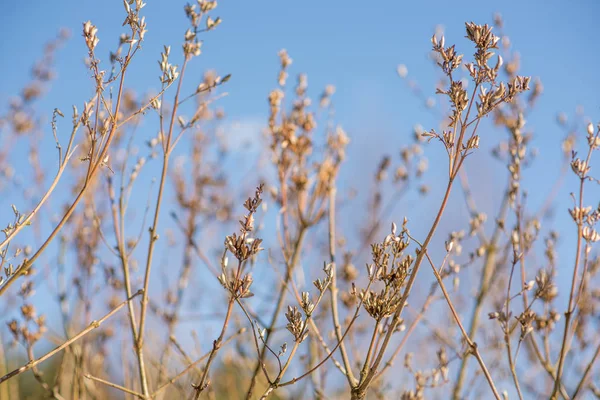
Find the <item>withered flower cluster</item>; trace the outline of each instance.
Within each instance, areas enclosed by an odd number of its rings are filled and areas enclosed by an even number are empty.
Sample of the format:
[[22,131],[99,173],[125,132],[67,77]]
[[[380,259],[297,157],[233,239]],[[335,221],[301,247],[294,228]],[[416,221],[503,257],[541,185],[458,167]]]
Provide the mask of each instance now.
[[[469,151],[479,147],[479,137],[476,133],[478,121],[503,103],[513,101],[516,95],[529,89],[530,77],[514,76],[509,83],[497,82],[498,75],[503,62],[502,56],[498,56],[495,66],[489,65],[489,61],[495,54],[493,50],[498,48],[499,37],[493,34],[490,25],[478,25],[471,22],[466,24],[466,37],[474,43],[476,49],[473,62],[464,64],[474,84],[473,92],[470,97],[462,80],[455,76],[456,70],[462,65],[463,55],[456,53],[454,45],[446,48],[444,36],[438,39],[435,34],[432,38],[433,50],[439,57],[438,64],[449,80],[449,85],[447,89],[438,88],[437,93],[442,94],[448,97],[452,110],[448,125],[450,129],[439,134],[433,130],[422,133],[426,137],[439,139],[447,149],[450,159],[450,173],[456,172],[458,160],[458,155],[465,157]],[[477,113],[475,117],[471,115],[472,97],[477,94],[478,100],[475,105]],[[467,133],[467,128],[477,123],[469,136]]]
[[253,293],[249,290],[253,280],[249,273],[241,277],[242,270],[248,260],[256,255],[263,249],[260,246],[263,239],[250,237],[248,236],[254,229],[254,216],[262,202],[263,185],[262,184],[256,189],[254,197],[247,199],[244,205],[247,211],[242,220],[239,221],[240,227],[240,234],[233,233],[225,238],[225,249],[234,255],[238,262],[237,268],[231,269],[227,274],[228,261],[225,251],[221,261],[222,273],[219,277],[220,283],[236,298],[245,298],[253,296]]
[[309,333],[308,328],[308,324],[317,306],[318,306],[332,281],[333,277],[332,272],[333,272],[331,264],[325,264],[323,270],[326,274],[324,279],[317,278],[313,283],[319,292],[319,293],[315,301],[312,300],[309,292],[302,292],[300,302],[300,308],[304,314],[304,318],[297,306],[289,306],[285,316],[288,321],[286,328],[294,337],[296,344],[303,342],[307,337]]
[[449,381],[449,369],[448,367],[449,361],[445,347],[442,347],[436,352],[438,364],[436,367],[429,370],[420,370],[414,368],[413,363],[414,353],[412,352],[407,353],[404,359],[404,366],[413,376],[415,383],[415,388],[410,390],[403,390],[400,396],[400,400],[421,400],[425,399],[425,389],[440,387]]
[[[308,80],[306,74],[299,74],[294,92],[296,96],[291,105],[291,111],[286,111],[284,106],[285,90],[288,75],[287,70],[292,61],[287,52],[283,50],[279,53],[281,68],[278,79],[279,87],[270,93],[268,99],[270,109],[269,122],[271,161],[276,166],[279,183],[279,189],[272,188],[272,193],[280,204],[285,207],[290,207],[290,212],[299,212],[298,219],[308,226],[314,224],[324,216],[327,193],[336,177],[341,163],[345,157],[345,149],[350,140],[340,126],[328,128],[324,143],[326,145],[324,151],[313,154],[314,141],[319,139],[314,137],[317,125],[314,113],[310,109],[312,102],[307,94]],[[330,107],[331,97],[335,91],[334,86],[328,85],[321,96],[320,107]],[[291,205],[297,202],[297,207]]]
[[377,292],[368,288],[360,290],[357,294],[367,312],[378,322],[394,314],[402,298],[405,281],[411,270],[411,266],[414,260],[412,256],[404,253],[410,242],[406,234],[405,225],[398,235],[396,225],[392,223],[391,233],[387,235],[383,242],[372,244],[371,251],[373,264],[367,265],[370,281],[383,284],[383,288]]

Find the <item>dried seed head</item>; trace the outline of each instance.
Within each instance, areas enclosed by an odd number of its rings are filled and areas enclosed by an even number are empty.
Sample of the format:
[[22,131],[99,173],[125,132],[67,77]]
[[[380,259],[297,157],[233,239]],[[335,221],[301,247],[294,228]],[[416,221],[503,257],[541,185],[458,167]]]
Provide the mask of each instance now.
[[558,287],[554,284],[552,276],[545,270],[543,269],[538,272],[538,273],[535,279],[537,287],[535,292],[535,296],[539,298],[548,303],[552,301],[558,294]]
[[91,21],[88,21],[83,24],[83,35],[87,46],[90,52],[93,52],[99,41],[97,34],[98,30],[97,27],[92,24]]
[[290,333],[292,333],[296,342],[302,342],[306,337],[306,332],[304,332],[304,324],[301,313],[298,310],[296,306],[288,306],[288,310],[285,314],[288,323],[286,327]]

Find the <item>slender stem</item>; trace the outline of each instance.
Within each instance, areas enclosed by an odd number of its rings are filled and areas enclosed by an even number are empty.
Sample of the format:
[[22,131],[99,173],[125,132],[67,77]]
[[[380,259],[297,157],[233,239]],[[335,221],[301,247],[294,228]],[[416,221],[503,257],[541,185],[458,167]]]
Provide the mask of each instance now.
[[93,376],[89,374],[85,374],[84,377],[93,381],[95,381],[116,389],[132,395],[136,397],[141,399],[145,399],[144,395],[141,394],[125,387]]
[[494,383],[490,373],[486,366],[480,353],[477,344],[470,339],[451,300],[440,275],[434,265],[428,254],[425,254],[431,266],[437,281],[447,302],[455,321],[459,327],[464,338],[476,359],[479,363],[482,371],[496,399],[501,400],[501,397]]
[[[484,300],[489,290],[493,272],[495,268],[498,242],[501,232],[500,226],[497,224],[487,246],[481,279],[471,319],[469,330],[469,336],[470,340],[474,340],[478,329],[481,313],[483,309]],[[459,400],[466,376],[468,359],[471,353],[467,353],[461,360],[457,379],[453,389],[452,399]],[[497,220],[502,221],[505,219],[509,207],[509,195],[507,191],[503,198]]]
[[[171,378],[164,384],[158,388],[152,393],[150,397],[154,398],[161,392],[170,386],[178,380],[183,376],[190,370],[196,367],[199,363],[203,361],[209,357],[210,353],[207,353],[193,363],[189,365],[183,370],[175,376]],[[246,330],[245,328],[241,328],[239,331],[232,335],[222,343],[226,345],[236,337],[245,332]]]
[[[540,349],[539,345],[535,339],[535,331],[529,334],[528,337],[529,340],[534,353],[540,362],[540,363],[545,370],[553,381],[556,379],[556,374],[554,368],[548,360],[549,359],[545,358]],[[565,400],[571,400],[567,393],[563,385],[561,383],[560,393]]]
[[[514,271],[519,259],[523,256],[524,249],[513,242],[513,260],[508,281],[504,312],[507,320],[503,321],[504,340],[506,345],[507,355],[510,370],[518,395],[521,400],[523,399],[516,371],[512,355],[510,334],[511,332],[508,319],[510,314],[510,306],[511,298],[510,294],[511,290]],[[522,241],[518,242],[522,244]]]
[[[236,299],[235,291],[231,291],[227,310],[222,327],[219,337],[213,342],[213,346],[210,353],[199,384],[194,385],[195,391],[194,399],[198,399],[201,393],[209,384],[208,377],[211,365],[215,358],[218,351],[222,345],[223,341],[229,322]],[[235,282],[237,284],[242,267],[242,261],[238,260],[238,264]]]
[[[0,296],[2,296],[11,285],[22,275],[27,275],[34,263],[50,244],[62,229],[73,213],[89,187],[91,178],[95,175],[103,163],[103,161],[107,154],[111,143],[117,130],[117,122],[115,118],[112,122],[111,128],[107,136],[106,142],[96,161],[90,160],[91,169],[89,175],[90,179],[86,179],[74,201],[69,207],[55,228],[45,241],[32,257],[23,262],[22,266],[0,287]],[[114,115],[118,115],[121,103],[124,86],[124,81],[125,75],[123,70],[120,81]],[[123,68],[126,68],[131,58],[128,54],[125,58],[125,64]]]
[[[555,399],[561,383],[560,382],[564,365],[564,361],[569,350],[567,346],[571,319],[577,306],[575,299],[575,293],[580,264],[583,229],[583,221],[579,220],[576,221],[577,225],[577,238],[575,264],[573,270],[573,274],[567,312],[565,314],[565,323],[557,370],[557,375],[551,397],[551,399]],[[579,209],[583,210],[584,185],[586,178],[586,176],[583,172],[580,177],[579,192]],[[585,165],[589,165],[590,158],[593,150],[593,146],[590,146],[585,163]],[[595,137],[596,139],[600,133],[600,130]]]
[[[83,330],[73,337],[38,359],[33,360],[21,367],[1,377],[0,378],[0,384],[17,375],[18,375],[35,367],[39,364],[55,355],[86,335],[93,330],[99,328],[102,323],[115,314],[128,303],[129,299],[127,299],[107,314],[100,319],[91,322],[88,327]],[[143,293],[141,289],[132,296],[135,297]]]
[[316,365],[303,374],[286,382],[278,384],[279,387],[288,386],[296,383],[300,380],[303,379],[311,374],[323,365],[327,361],[331,358],[337,349],[343,341],[349,332],[357,318],[358,314],[356,312],[347,327],[342,337],[342,341],[339,341],[329,354],[320,362]]
[[392,321],[376,358],[370,371],[365,377],[356,390],[359,392],[364,392],[373,379],[378,368],[383,358],[392,336],[397,326],[400,321],[400,317],[412,288],[415,282],[418,271],[423,260],[428,246],[431,241],[438,226],[448,201],[454,179],[450,177],[443,199],[434,221],[426,238],[416,257],[412,271],[403,296],[395,313],[394,313]]
[[335,261],[335,207],[336,187],[331,187],[329,194],[329,246],[330,260],[332,267],[332,280],[329,288],[331,296],[331,306],[334,329],[336,338],[340,344],[339,349],[346,372],[346,376],[351,387],[356,385],[357,383],[356,379],[353,374],[351,365],[345,345],[341,340],[342,334],[340,323],[338,305],[337,269],[337,265]]
[[[139,328],[137,337],[136,348],[140,365],[144,365],[144,359],[143,350],[145,327],[148,304],[148,297],[151,269],[155,244],[158,239],[157,229],[167,175],[172,148],[171,143],[178,105],[178,100],[181,90],[187,64],[190,58],[187,55],[183,63],[176,93],[175,94],[174,103],[168,133],[164,143],[163,162],[161,176],[152,226],[148,229],[150,234],[143,287],[144,291],[142,298],[140,316]],[[142,377],[142,391],[145,396],[149,396],[150,392],[147,380],[145,373]],[[140,369],[145,370],[142,366]]]
[[9,244],[12,239],[26,226],[30,225],[33,218],[39,211],[48,199],[56,187],[62,175],[65,170],[72,155],[71,149],[73,142],[79,123],[76,123],[73,128],[68,146],[67,147],[66,155],[64,159],[61,163],[53,181],[40,200],[34,208],[19,224],[15,224],[14,227],[2,242],[0,242],[0,250]]
[[367,354],[365,358],[364,364],[362,368],[360,373],[361,379],[362,380],[367,373],[368,373],[372,355],[374,350],[375,344],[377,338],[377,334],[379,329],[379,321],[376,321],[371,338],[368,349]]
[[[313,318],[308,318],[307,322],[310,326],[309,333],[313,335],[320,343],[322,347],[327,354],[331,352],[320,331]],[[340,364],[333,356],[332,361],[334,364],[340,371],[344,376],[348,376],[345,367]],[[290,283],[294,292],[297,302],[301,303],[301,296],[296,286],[292,280]]]
[[424,303],[420,311],[415,318],[404,334],[403,338],[396,348],[393,353],[385,364],[383,368],[376,374],[374,380],[381,376],[392,366],[395,359],[408,341],[409,338],[419,323],[424,317],[426,311],[434,299],[434,295],[436,290],[438,286],[436,282],[434,282],[431,287],[429,294]]
[[600,355],[600,343],[597,347],[595,352],[591,360],[587,365],[583,374],[574,392],[573,393],[572,399],[575,400],[582,390],[586,382],[587,378],[593,367],[595,363],[598,359]]
[[[463,139],[469,125],[467,123],[472,107],[477,90],[479,87],[479,83],[476,83],[473,90],[465,118],[462,120],[461,118],[457,118],[455,122],[454,129],[454,133],[456,133],[457,123],[460,119],[460,134],[456,142],[454,147],[455,151],[453,159],[451,157],[450,177],[453,179],[457,174],[461,166],[464,159],[464,155],[462,153],[462,149]],[[473,134],[475,133],[477,129],[473,129]]]
[[[114,200],[114,190],[111,179],[108,180],[109,194],[112,203],[112,216],[118,252],[124,277],[124,288],[127,298],[131,298],[131,283],[129,263],[129,258],[125,244],[125,228],[124,224],[125,216],[125,201],[123,188],[121,188],[118,207]],[[129,300],[128,305],[128,314],[132,337],[138,365],[138,371],[140,378],[140,382],[144,382],[146,374],[143,356],[137,349],[138,335],[138,329],[133,302]]]
[[508,327],[505,327],[508,333],[505,333],[505,337],[507,356],[511,373],[516,390],[520,400],[523,400],[523,396],[521,390],[519,380],[517,374],[515,364],[512,355],[511,344],[510,337],[508,331]]
[[285,279],[281,288],[280,289],[278,300],[269,325],[266,329],[264,343],[252,375],[250,386],[247,393],[246,398],[248,400],[251,398],[256,382],[257,377],[262,365],[268,347],[268,343],[278,318],[281,312],[287,291],[287,288],[292,277],[292,273],[299,261],[302,246],[307,228],[305,225],[301,225],[294,248],[291,262],[287,263],[287,268]]

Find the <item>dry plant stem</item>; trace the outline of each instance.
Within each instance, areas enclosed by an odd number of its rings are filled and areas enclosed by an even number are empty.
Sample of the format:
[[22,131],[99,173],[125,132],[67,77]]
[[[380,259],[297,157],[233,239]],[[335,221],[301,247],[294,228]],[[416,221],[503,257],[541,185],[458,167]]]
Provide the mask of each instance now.
[[[321,345],[322,349],[328,354],[332,352],[327,344],[316,323],[314,318],[310,318],[307,322],[310,326],[309,333],[314,336],[312,337],[317,339]],[[332,356],[331,360],[336,367],[344,376],[348,376],[346,370],[342,364]],[[300,303],[302,298],[298,289],[294,283],[294,281],[290,281],[297,302]]]
[[[150,279],[150,275],[155,244],[158,239],[157,230],[158,226],[158,222],[167,175],[172,148],[171,143],[178,105],[178,100],[181,90],[186,67],[190,57],[186,56],[182,66],[177,89],[175,95],[173,108],[168,133],[166,137],[166,143],[163,143],[163,163],[155,210],[152,225],[149,230],[150,234],[144,280],[144,291],[141,304],[139,329],[135,346],[140,366],[140,371],[145,371],[143,351],[144,332],[147,312],[148,300],[148,294]],[[142,393],[147,397],[150,393],[145,372],[141,377]]]
[[[129,263],[129,258],[125,244],[125,228],[124,224],[125,216],[125,201],[122,187],[119,199],[118,216],[116,203],[112,205],[112,214],[118,252],[123,272],[124,280],[124,287],[127,297],[131,299],[131,283]],[[136,320],[133,302],[129,300],[128,305],[128,314],[134,347],[138,364],[138,370],[140,382],[144,382],[146,376],[145,365],[142,352],[137,350],[138,336],[138,326]],[[112,188],[109,182],[109,190]]]
[[269,325],[266,329],[265,339],[256,365],[253,372],[250,385],[246,397],[247,400],[251,399],[252,394],[256,383],[257,376],[263,363],[267,349],[269,340],[274,329],[279,315],[282,310],[289,283],[292,277],[293,271],[298,263],[299,262],[301,250],[307,228],[304,224],[299,229],[298,237],[295,243],[292,257],[290,263],[286,262],[287,266],[285,279],[279,293],[278,300]]
[[[199,399],[201,392],[209,385],[208,376],[211,365],[215,358],[219,349],[222,346],[224,337],[229,323],[234,305],[236,301],[236,296],[232,291],[228,302],[228,306],[221,331],[219,337],[213,342],[213,346],[211,350],[199,384],[194,385],[195,392],[194,399]],[[234,282],[237,282],[240,276],[242,268],[242,261],[238,261],[238,265],[236,275]]]
[[[181,345],[176,339],[173,335],[169,338],[169,342],[173,344],[182,357],[183,356],[187,364],[188,365],[193,364],[193,360],[191,358],[185,351]],[[196,367],[195,366],[195,371],[199,374],[203,373],[202,372],[200,368]]]
[[[515,210],[517,222],[517,229],[519,233],[519,243],[525,243],[525,240],[523,232],[523,217],[525,205],[520,200],[520,203]],[[528,250],[526,246],[524,246],[519,255],[519,261],[521,273],[521,286],[522,288],[526,287],[526,269],[525,260]],[[529,304],[526,290],[521,290],[521,294],[524,310],[529,310],[532,306],[535,299]],[[520,389],[515,367],[510,367],[514,370],[513,377],[519,395],[522,396]],[[520,337],[515,354],[513,363],[516,363],[519,351],[523,338]],[[510,354],[510,346],[506,346],[509,353],[509,362],[511,361]],[[516,323],[514,325],[516,329]]]
[[[568,308],[565,314],[565,325],[558,362],[557,374],[551,398],[555,399],[561,383],[560,382],[564,365],[564,360],[568,352],[567,344],[569,340],[570,321],[577,306],[575,299],[575,293],[581,258],[581,251],[583,231],[583,221],[577,221],[577,235],[576,254],[570,293],[569,298]],[[586,178],[580,176],[579,191],[579,208],[583,210],[584,185]],[[593,149],[590,145],[586,160],[586,164],[588,166]]]
[[[462,190],[464,194],[465,200],[468,210],[473,217],[477,213],[477,209],[476,204],[473,198],[472,190],[469,184],[467,175],[466,170],[462,169],[459,172],[460,181]],[[479,238],[482,243],[487,243],[487,241],[483,225],[481,225],[477,230],[477,234]],[[506,200],[503,199],[503,204],[500,209],[502,209]]]
[[497,400],[501,400],[500,394],[498,392],[491,376],[479,352],[477,344],[470,339],[469,337],[451,300],[441,277],[437,271],[433,263],[428,254],[425,254],[432,268],[433,272],[445,298],[452,314],[461,331],[461,332],[471,351],[479,363],[480,367],[483,372],[494,395]]
[[[554,381],[556,378],[555,370],[548,360],[548,358],[544,358],[535,339],[535,332],[531,332],[527,337],[533,349],[535,355],[538,359],[540,363],[552,379]],[[503,208],[498,220],[503,221],[508,210],[508,191],[505,195],[503,202]],[[499,226],[497,226],[492,238],[491,242],[496,244],[490,244],[488,251],[496,250],[498,237],[496,235],[500,233]],[[524,253],[520,258],[521,266],[521,277],[522,285],[525,285],[525,267],[524,263],[525,259]],[[516,374],[509,350],[509,360],[511,372],[514,381],[517,382]],[[528,306],[527,301],[527,292],[522,292],[523,304],[524,309],[527,310],[531,305]],[[564,387],[561,384],[560,393],[564,399],[570,399]],[[520,233],[522,231],[521,226],[522,226],[521,219],[522,212],[518,212],[518,228]],[[460,391],[454,394],[454,399],[458,399]],[[521,233],[520,243],[525,243]],[[516,323],[510,331],[511,333],[516,326]],[[487,266],[486,264],[484,267],[484,274]],[[510,347],[510,342],[506,348]],[[486,289],[489,288],[489,282]]]
[[64,171],[65,170],[72,155],[72,147],[75,135],[79,124],[76,124],[71,134],[71,135],[64,160],[59,160],[60,163],[58,171],[53,181],[41,199],[35,207],[21,223],[15,226],[11,232],[0,244],[0,250],[9,244],[12,239],[20,232],[22,228],[29,225],[33,218],[39,211],[48,199],[56,187]]
[[[175,376],[171,378],[164,384],[158,388],[151,394],[150,398],[153,398],[173,384],[183,376],[190,370],[196,367],[199,363],[203,361],[209,357],[210,353],[207,353],[193,363],[189,365],[183,370]],[[226,345],[238,336],[245,332],[247,330],[244,328],[242,328],[239,330],[224,341],[223,341],[222,345]]]
[[[538,344],[535,338],[535,330],[534,332],[529,333],[527,337],[533,349],[534,354],[537,358],[542,366],[546,370],[553,381],[556,380],[555,368],[549,363],[549,355],[544,357],[541,352]],[[520,258],[521,268],[521,281],[523,288],[526,280],[525,273],[525,254],[521,254]],[[523,306],[524,310],[529,310],[534,302],[528,304],[527,295],[527,291],[522,291],[521,295],[523,300]],[[522,212],[519,211],[517,216],[518,224],[518,230],[520,232],[520,243],[524,243],[524,239],[522,233],[522,227],[521,218]],[[564,399],[569,400],[569,397],[563,385],[561,383],[559,390],[561,395]],[[516,371],[514,371],[514,367],[511,363],[511,374],[513,374],[513,378],[516,382]],[[517,324],[516,321],[509,333],[511,333],[516,328]],[[510,351],[509,349],[509,362],[511,362]],[[508,343],[507,350],[510,346],[510,343]],[[517,347],[517,355],[518,353],[519,346]],[[521,339],[518,344],[521,345]],[[515,356],[515,363],[516,361],[516,354]],[[549,350],[546,352],[549,354]]]
[[596,399],[600,399],[600,388],[595,385],[596,384],[592,384],[594,383],[590,384],[589,388],[592,393],[595,397]]
[[[102,165],[107,154],[111,143],[114,137],[118,125],[116,119],[114,119],[105,143],[99,155],[96,160],[90,159],[90,165],[88,177],[91,178],[85,180],[77,196],[71,205],[67,210],[58,224],[46,240],[31,258],[26,261],[0,288],[0,296],[2,296],[11,285],[22,275],[26,275],[33,264],[41,254],[45,250],[67,222],[79,203],[83,198],[89,186],[90,182]],[[113,115],[118,115],[120,109],[124,85],[125,71],[131,59],[130,56],[131,48],[125,59],[120,81],[115,108]]]
[[[258,357],[260,356],[261,349],[259,344],[258,337],[256,333],[257,327],[252,318],[249,312],[241,301],[241,299],[235,299],[240,308],[243,312],[251,326],[253,335],[252,336],[255,345],[255,349]],[[262,361],[259,365],[265,377],[268,382],[272,382],[265,365]],[[276,356],[278,356],[270,349],[267,345],[267,349]],[[278,357],[277,360],[281,368],[280,360]]]
[[[40,385],[45,392],[50,392],[50,388],[43,378],[42,373],[36,368],[38,367],[32,367],[31,370],[33,375],[35,379]],[[33,349],[31,344],[28,344],[27,347],[26,352],[29,360],[31,361],[35,360],[35,355],[34,357]]]
[[[495,268],[498,242],[501,232],[500,226],[497,224],[487,246],[483,269],[479,287],[469,329],[469,339],[474,340],[478,329],[481,313],[490,285],[493,272]],[[457,381],[454,386],[452,398],[456,400],[460,399],[460,395],[465,381],[467,369],[467,364],[470,354],[468,352],[461,360]],[[498,218],[499,221],[504,221],[509,207],[508,192],[506,192],[503,198]]]
[[[318,369],[333,356],[338,348],[344,341],[358,317],[359,312],[363,303],[362,299],[357,306],[355,311],[344,333],[341,338],[336,344],[336,345],[323,360],[303,374],[288,381],[283,383],[279,383],[285,372],[289,366],[294,355],[300,343],[296,342],[288,359],[284,367],[280,367],[280,372],[275,380],[271,382],[265,370],[265,375],[270,383],[268,388],[261,397],[261,399],[265,399],[277,388],[294,384],[315,372]],[[374,279],[374,275],[369,281],[366,290],[368,291]],[[316,304],[318,305],[323,296],[322,294]],[[313,318],[307,317],[308,321]]]
[[[280,361],[280,370],[277,376],[273,382],[269,382],[269,386],[261,397],[261,399],[265,399],[279,386],[281,386],[280,382],[289,367],[297,352],[303,340],[296,339],[293,347],[285,363],[282,368]],[[315,367],[311,369],[306,373],[301,376],[301,378],[296,378],[290,382],[295,382],[298,380],[310,375],[315,371],[334,354],[334,352],[343,340],[338,342],[332,353],[329,353],[327,357]],[[306,316],[306,321],[299,337],[303,337],[307,330],[307,322],[313,319],[311,314]],[[321,301],[324,295],[323,291],[315,303],[315,307],[317,307]],[[347,333],[351,327],[349,326],[346,332]],[[356,313],[354,318],[356,320]],[[279,361],[279,355],[277,360]]]
[[[321,346],[326,353],[331,353],[332,351],[326,343],[315,322],[311,319],[309,323],[313,332],[311,332],[314,336],[319,342]],[[332,361],[337,368],[339,369],[342,374],[346,376],[347,372],[344,366],[332,356]]]
[[[523,396],[521,390],[519,381],[516,370],[515,361],[512,355],[510,335],[506,332],[505,337],[506,349],[509,366],[514,384],[518,395],[520,400],[523,400]],[[504,328],[507,329],[509,328]],[[517,351],[518,353],[518,348]]]
[[84,377],[93,381],[101,383],[108,386],[124,392],[132,395],[136,397],[141,399],[145,399],[144,395],[141,394],[125,387],[93,376],[85,373]]
[[[324,339],[314,319],[311,318],[307,321],[311,329],[309,333],[313,335],[313,337],[317,339],[321,345],[321,346],[328,354],[332,352],[327,344]],[[340,371],[344,376],[348,376],[345,367],[343,366],[332,356],[331,359],[334,364]],[[290,283],[294,291],[294,294],[299,304],[301,301],[301,296],[298,289],[292,280]]]
[[[210,260],[204,253],[193,238],[193,237],[188,236],[188,243],[194,250],[196,254],[204,263],[210,271],[216,279],[220,274],[217,269]],[[181,221],[176,214],[172,213],[171,215],[183,233],[186,234],[186,229],[183,225]]]
[[600,343],[597,347],[595,352],[591,360],[587,365],[578,385],[573,393],[572,399],[575,400],[582,390],[586,384],[587,378],[593,367],[600,355]]
[[[556,379],[556,375],[555,370],[547,358],[543,355],[537,342],[535,338],[535,332],[531,332],[528,336],[529,341],[533,349],[534,353],[538,359],[540,363],[545,370],[553,381]],[[565,389],[564,385],[561,383],[560,389],[560,393],[564,400],[571,400]]]
[[[360,308],[361,307],[357,307],[357,309],[346,329],[342,338],[323,360],[303,374],[298,377],[293,378],[289,381],[277,384],[275,387],[282,387],[292,385],[312,374],[331,358],[339,346],[344,340],[350,331],[354,323],[357,319]],[[273,391],[266,390],[270,393]]]
[[376,320],[375,324],[365,359],[364,364],[360,372],[360,378],[362,381],[368,372],[374,348],[376,349],[375,343],[377,342],[377,336],[379,328],[380,321]]
[[[115,314],[128,303],[129,299],[127,299],[99,320],[90,322],[89,326],[70,339],[38,359],[30,361],[25,365],[1,377],[0,378],[0,384],[17,375],[18,375],[35,367],[39,364],[66,348],[95,329],[99,328],[102,323]],[[141,289],[132,296],[135,297],[143,293]]]
[[[187,229],[183,230],[187,239],[184,248],[183,261],[183,265],[179,274],[177,288],[175,304],[168,321],[168,334],[170,339],[174,339],[174,333],[177,323],[184,293],[187,286],[187,282],[192,266],[192,243],[195,232],[196,208],[192,206],[187,221]],[[169,356],[171,347],[167,341],[160,359],[162,364],[164,365]],[[163,377],[163,370],[161,369],[158,376],[157,382],[161,382]],[[193,173],[193,180],[197,179],[197,169]],[[176,341],[172,342],[179,348]],[[191,364],[191,360],[187,362]]]
[[355,389],[352,392],[352,398],[356,400],[363,399],[366,395],[366,391],[375,376],[378,367],[381,363],[392,336],[400,320],[401,314],[405,306],[408,297],[416,279],[416,276],[425,255],[428,246],[438,226],[448,201],[454,179],[451,175],[443,199],[432,226],[421,248],[420,248],[417,256],[403,296],[396,311],[393,316],[392,322],[385,337],[377,356],[374,361],[368,373]]
[[342,332],[339,319],[338,300],[337,273],[337,266],[335,260],[335,207],[336,187],[331,187],[329,193],[329,245],[330,261],[332,265],[332,280],[329,288],[331,296],[331,305],[334,328],[337,341],[340,342],[339,348],[346,373],[346,377],[351,387],[356,387],[357,381],[353,374],[351,365],[345,345],[345,343],[341,340],[342,336]]
[[395,359],[403,348],[421,320],[423,319],[428,308],[434,299],[435,292],[438,285],[434,282],[432,285],[430,292],[421,309],[409,327],[404,334],[403,338],[396,348],[393,353],[385,364],[383,368],[376,374],[374,379],[378,379],[379,377],[384,375],[387,370],[392,366]]
[[[507,355],[509,366],[511,373],[519,398],[523,400],[523,398],[520,387],[513,359],[511,347],[510,332],[509,321],[503,322],[504,339],[506,346]],[[508,281],[506,298],[505,303],[505,315],[510,315],[510,304],[511,298],[510,294],[514,272],[515,267],[518,261],[524,254],[517,254],[517,250],[516,248],[512,251],[514,252],[514,256]]]

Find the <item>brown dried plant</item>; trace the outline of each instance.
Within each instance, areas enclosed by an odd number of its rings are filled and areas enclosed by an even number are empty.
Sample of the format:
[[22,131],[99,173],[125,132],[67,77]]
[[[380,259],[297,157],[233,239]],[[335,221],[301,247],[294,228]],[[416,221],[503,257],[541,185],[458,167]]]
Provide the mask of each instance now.
[[[561,116],[559,126],[566,130],[562,174],[539,209],[531,206],[523,177],[534,162],[533,133],[526,121],[543,92],[542,83],[519,74],[519,61],[497,15],[492,26],[467,22],[464,31],[475,52],[467,58],[437,32],[432,38],[432,57],[439,71],[440,108],[430,97],[422,97],[440,126],[425,129],[415,124],[412,143],[402,146],[397,158],[382,150],[372,183],[363,184],[367,208],[361,208],[342,178],[350,138],[335,122],[334,87],[328,84],[313,106],[306,74],[299,74],[293,88],[288,83],[293,59],[281,49],[276,88],[268,94],[263,152],[239,184],[233,177],[242,170],[226,145],[227,116],[218,104],[230,76],[207,70],[199,82],[188,83],[194,59],[202,54],[202,37],[220,25],[216,1],[199,0],[183,7],[188,23],[179,53],[165,45],[160,55],[158,89],[141,95],[128,87],[129,70],[145,39],[147,29],[142,0],[124,0],[124,33],[106,63],[98,57],[99,29],[89,21],[81,26],[94,95],[72,111],[70,134],[66,141],[61,132],[62,110],[53,110],[50,126],[58,153],[58,169],[50,183],[39,155],[45,125],[34,106],[51,82],[53,54],[68,34],[64,32],[50,42],[28,85],[0,118],[4,135],[0,157],[0,190],[5,191],[15,175],[11,150],[27,139],[33,180],[19,195],[25,204],[13,205],[0,244],[0,290],[9,342],[22,347],[21,359],[5,342],[0,342],[0,398],[16,398],[29,390],[41,399],[134,398],[145,399],[198,398],[402,398],[547,398],[568,400],[600,395],[597,381],[600,344],[597,340],[600,260],[596,248],[600,211],[587,188],[600,182],[593,174],[592,159],[600,145],[600,127],[585,121],[585,135],[579,138],[580,119],[570,127]],[[569,213],[573,223],[574,256],[568,294],[559,293],[558,230],[544,226],[552,222],[551,209],[570,173],[577,186]],[[500,207],[491,218],[476,200],[478,188],[468,177],[480,161],[499,162],[508,172],[505,186],[499,185]],[[410,191],[431,197],[430,186],[444,188],[436,210],[417,222],[407,216],[397,225],[396,207]],[[445,150],[443,182],[432,185],[427,181],[429,141]],[[452,191],[463,194],[469,216],[459,228],[445,226]],[[40,311],[38,290],[58,303],[60,321],[52,321]],[[418,98],[424,94],[402,65],[397,70]],[[43,230],[44,212],[55,214],[49,232]],[[417,224],[426,227],[423,240],[410,231]],[[499,141],[487,132],[495,127],[507,136]],[[491,157],[472,157],[491,148]],[[55,345],[53,351],[42,350],[42,343]],[[35,386],[24,380],[30,370]],[[356,265],[365,262],[364,274]]]

